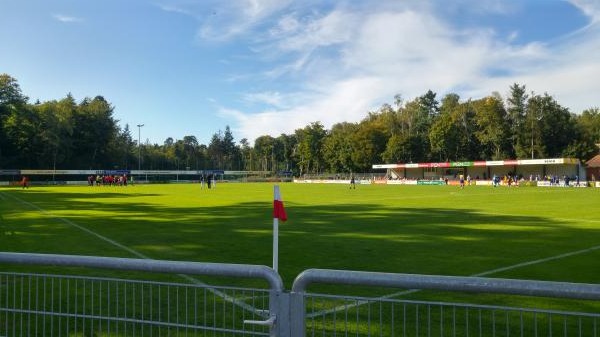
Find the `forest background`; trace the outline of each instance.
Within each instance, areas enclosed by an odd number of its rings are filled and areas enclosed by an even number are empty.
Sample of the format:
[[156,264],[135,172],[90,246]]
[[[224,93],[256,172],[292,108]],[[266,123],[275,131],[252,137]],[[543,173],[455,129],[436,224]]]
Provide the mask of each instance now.
[[506,98],[495,92],[484,98],[463,100],[456,94],[451,93],[438,100],[437,94],[430,90],[413,100],[405,101],[401,95],[396,95],[392,104],[384,104],[375,111],[366,111],[364,119],[359,122],[340,122],[327,129],[318,120],[292,133],[277,136],[263,135],[254,140],[242,139],[236,142],[229,126],[215,132],[208,144],[200,144],[195,135],[175,135],[166,139],[163,144],[152,144],[135,137],[135,126],[121,125],[114,117],[112,104],[101,95],[91,98],[87,97],[78,102],[70,93],[58,100],[29,102],[29,98],[22,92],[17,80],[7,74],[0,74],[0,169],[111,169],[192,170],[214,169],[260,171],[291,171],[295,175],[329,173],[369,172],[374,163],[395,163],[571,157],[585,161],[598,153],[600,140],[600,111],[597,106],[578,113],[571,112],[547,93],[539,94],[528,92],[525,85],[513,83]]

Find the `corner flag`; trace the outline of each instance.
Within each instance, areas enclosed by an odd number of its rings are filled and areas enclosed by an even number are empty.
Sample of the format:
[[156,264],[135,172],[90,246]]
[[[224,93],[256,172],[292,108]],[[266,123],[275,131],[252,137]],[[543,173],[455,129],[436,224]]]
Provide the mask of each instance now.
[[283,202],[281,199],[281,197],[278,185],[274,185],[274,202],[273,217],[282,221],[286,221],[287,219],[287,215],[284,208]]
[[279,189],[279,185],[275,185],[274,188],[273,214],[273,269],[278,272],[278,220],[287,221],[287,215],[284,208]]

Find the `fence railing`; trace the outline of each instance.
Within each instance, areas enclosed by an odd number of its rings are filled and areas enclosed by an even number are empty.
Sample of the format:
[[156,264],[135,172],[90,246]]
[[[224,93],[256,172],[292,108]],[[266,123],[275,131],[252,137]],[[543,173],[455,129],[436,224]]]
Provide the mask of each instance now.
[[[0,336],[109,336],[175,336],[217,334],[253,336],[275,336],[274,325],[245,324],[244,322],[274,322],[278,307],[278,296],[283,290],[282,278],[270,268],[265,266],[171,261],[43,254],[0,253],[0,263],[95,268],[175,274],[183,275],[187,283],[126,280],[122,279],[38,274],[0,272]],[[264,279],[270,289],[258,289],[209,286],[189,275],[201,275]]]
[[[294,320],[291,337],[310,336],[512,336],[600,336],[600,313],[594,313],[487,305],[392,299],[427,289],[442,291],[516,295],[596,301],[600,299],[600,285],[590,284],[504,279],[383,273],[337,270],[310,269],[301,273],[295,280],[292,287],[292,311],[304,315]],[[346,285],[403,288],[408,290],[390,296],[371,298],[307,293],[307,288],[313,283],[325,283],[337,285]]]
[[[325,336],[459,336],[600,336],[600,285],[558,282],[363,272],[339,270],[308,269],[296,278],[290,291],[285,291],[281,277],[271,268],[264,266],[39,254],[0,253],[0,263],[94,268],[176,274],[184,276],[181,282],[165,282],[82,276],[41,274],[0,271],[0,336],[280,336],[284,337]],[[440,301],[407,299],[406,295],[413,295],[421,290],[534,296],[552,299],[563,298],[576,300],[563,309],[533,308],[495,303],[480,304]],[[400,292],[385,296],[354,296],[310,293],[308,288],[317,283],[324,284],[391,288],[402,288]],[[263,289],[206,285],[194,276],[203,275],[263,279],[269,287]]]

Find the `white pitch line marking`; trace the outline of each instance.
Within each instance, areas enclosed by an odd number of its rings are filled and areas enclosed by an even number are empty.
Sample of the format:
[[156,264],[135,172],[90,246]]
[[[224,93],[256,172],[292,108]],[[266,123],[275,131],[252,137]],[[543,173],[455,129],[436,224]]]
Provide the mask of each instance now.
[[[56,216],[34,204],[21,199],[15,196],[9,195],[13,199],[21,203],[37,210],[43,214],[61,221],[66,224],[79,229],[99,239],[124,250],[139,258],[152,260],[153,259],[139,252],[117,242],[111,239],[75,223],[71,220]],[[224,300],[239,306],[249,311],[254,312],[260,315],[264,314],[264,310],[261,310],[254,307],[228,295],[216,289],[210,287],[201,281],[188,275],[182,274],[177,275],[194,284],[203,286],[214,294],[223,298]]]
[[536,264],[543,263],[568,257],[576,255],[584,254],[590,252],[600,249],[600,245],[576,251],[566,253],[546,258],[534,260],[517,264],[511,266],[499,268],[492,270],[487,271],[472,275],[470,276],[478,277],[493,274],[504,271],[515,269],[522,267]]
[[[480,277],[518,268],[551,261],[573,256],[588,253],[600,249],[600,245],[589,248],[562,254],[546,258],[529,261],[505,267],[495,269],[471,275],[471,277]],[[345,310],[350,307],[355,307],[369,303],[369,301],[359,301],[352,305],[345,305],[307,315],[308,318],[312,318],[323,315]],[[379,297],[379,299],[387,299],[419,292],[421,289],[410,289]]]

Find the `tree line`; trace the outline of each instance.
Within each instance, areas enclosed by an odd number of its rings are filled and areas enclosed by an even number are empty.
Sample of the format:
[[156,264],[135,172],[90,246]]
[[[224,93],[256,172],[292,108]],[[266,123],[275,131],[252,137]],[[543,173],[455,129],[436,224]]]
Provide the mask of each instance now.
[[438,100],[437,94],[430,90],[421,96],[405,102],[401,95],[395,95],[393,104],[384,104],[375,111],[367,112],[364,119],[357,123],[344,122],[335,124],[328,130],[318,120],[294,132],[276,137],[266,135],[255,138],[253,146],[246,137],[236,143],[229,126],[213,134],[209,144],[200,144],[194,135],[166,139],[163,144],[138,143],[133,137],[129,124],[121,127],[113,115],[114,107],[103,96],[87,97],[79,102],[70,94],[59,100],[29,102],[29,98],[23,94],[16,79],[7,74],[0,74],[0,169],[132,169],[165,170],[202,170],[209,169],[267,171],[291,171],[295,175],[322,173],[369,172],[373,163],[445,162],[451,161],[570,157],[586,160],[597,154],[600,141],[600,110],[593,107],[577,114],[562,106],[550,95],[527,92],[525,85],[513,84],[505,100],[498,92],[477,100],[462,100],[457,94],[451,93]]

